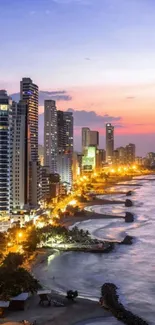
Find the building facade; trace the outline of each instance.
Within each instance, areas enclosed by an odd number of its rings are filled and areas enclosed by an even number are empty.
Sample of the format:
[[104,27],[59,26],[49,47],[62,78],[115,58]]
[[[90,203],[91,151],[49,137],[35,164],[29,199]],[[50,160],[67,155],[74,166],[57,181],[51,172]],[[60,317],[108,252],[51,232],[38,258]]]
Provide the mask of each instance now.
[[3,214],[8,214],[12,210],[13,198],[12,196],[13,192],[12,186],[13,186],[12,162],[13,148],[13,128],[12,105],[12,101],[5,90],[0,90],[0,215]]
[[86,127],[83,127],[82,130],[82,151],[83,155],[85,153],[85,149],[87,149],[90,144],[90,129]]
[[20,101],[19,103],[13,102],[13,208],[16,209],[23,209],[26,203],[27,178],[27,161],[26,157],[27,143],[27,131],[26,127],[27,113],[27,107],[25,102]]
[[106,151],[103,149],[97,149],[96,152],[96,166],[97,170],[101,170],[104,165],[106,161]]
[[38,151],[39,161],[41,166],[44,166],[44,147],[43,146],[39,144],[38,147]]
[[106,162],[108,163],[112,163],[114,150],[114,126],[111,125],[111,123],[107,123],[106,126]]
[[57,113],[56,104],[54,100],[45,100],[44,105],[44,165],[49,166],[50,172],[51,173],[56,173],[57,171],[57,149],[58,145],[57,132],[58,127],[57,124]]
[[82,153],[85,154],[89,146],[95,146],[97,148],[99,144],[99,132],[97,131],[93,131],[86,127],[82,128]]
[[26,200],[28,205],[33,206],[37,206],[40,198],[39,183],[39,171],[38,148],[38,86],[34,84],[30,78],[23,78],[20,84],[20,99],[26,102],[27,108],[27,122],[26,120],[27,144],[26,154],[27,164],[27,196]]
[[58,138],[58,159],[57,170],[60,177],[62,183],[66,183],[69,189],[72,187],[73,177],[73,172],[72,168],[73,162],[73,116],[72,112],[66,112],[58,111],[57,114]]
[[127,164],[131,164],[135,162],[136,150],[135,144],[133,144],[129,143],[131,144],[127,145],[125,149],[126,149],[126,162]]
[[88,145],[93,146],[95,146],[97,148],[99,144],[99,132],[97,131],[90,131],[90,144]]

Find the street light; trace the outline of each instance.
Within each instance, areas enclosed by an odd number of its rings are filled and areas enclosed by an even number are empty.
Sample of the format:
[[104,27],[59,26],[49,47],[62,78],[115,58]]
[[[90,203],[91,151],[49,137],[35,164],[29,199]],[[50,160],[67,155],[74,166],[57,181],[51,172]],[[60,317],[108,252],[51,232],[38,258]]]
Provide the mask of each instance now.
[[19,239],[20,238],[24,235],[20,232],[18,234]]
[[19,240],[21,239],[23,235],[22,232],[18,232],[20,233],[17,233],[17,244],[19,244]]

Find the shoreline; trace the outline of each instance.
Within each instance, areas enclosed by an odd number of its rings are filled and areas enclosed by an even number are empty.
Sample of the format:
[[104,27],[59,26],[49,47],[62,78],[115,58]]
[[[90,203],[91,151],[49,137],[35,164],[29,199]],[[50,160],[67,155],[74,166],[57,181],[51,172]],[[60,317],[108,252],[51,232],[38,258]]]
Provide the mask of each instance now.
[[[38,307],[37,312],[32,306],[31,312],[29,317],[30,310],[24,312],[25,318],[23,314],[22,317],[23,319],[27,319],[31,321],[36,318],[37,324],[46,325],[72,325],[78,322],[82,322],[89,319],[99,318],[103,318],[103,322],[106,321],[110,324],[110,320],[112,316],[110,312],[108,312],[101,308],[97,302],[90,299],[92,298],[87,298],[79,297],[76,303],[70,306],[67,306],[63,308],[55,308],[51,307],[51,312],[49,315],[49,309],[45,308],[45,313],[43,308]],[[39,269],[45,261],[46,263],[49,256],[55,253],[55,250],[52,248],[46,248],[37,250],[29,264],[29,267],[32,273],[35,275],[35,268],[39,273]],[[60,225],[65,226],[67,229],[77,223],[83,221],[97,218],[100,219],[112,218],[112,216],[102,215],[89,212],[86,211],[84,215],[80,216],[61,218],[63,219],[59,220]],[[117,202],[113,201],[98,199],[83,203],[83,207],[97,205],[112,204]],[[58,291],[54,289],[51,294],[59,300],[64,299],[64,295]],[[15,314],[13,314],[10,320],[16,320],[21,319],[21,315],[15,318]],[[109,184],[108,188],[109,187],[117,185],[120,180],[116,180],[115,184]],[[118,191],[111,193],[112,195],[118,194]],[[35,316],[39,309],[39,316]],[[125,202],[119,202],[120,204]],[[39,281],[39,277],[37,276],[37,277]],[[35,296],[35,301],[37,299]],[[100,291],[99,294],[100,297]]]

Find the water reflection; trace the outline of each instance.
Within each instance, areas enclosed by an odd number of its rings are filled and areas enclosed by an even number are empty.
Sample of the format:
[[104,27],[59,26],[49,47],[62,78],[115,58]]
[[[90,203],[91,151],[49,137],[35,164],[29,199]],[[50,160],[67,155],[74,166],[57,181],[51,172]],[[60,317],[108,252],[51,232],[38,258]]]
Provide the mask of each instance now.
[[[129,234],[135,237],[135,243],[131,246],[117,246],[113,252],[105,255],[101,254],[70,253],[58,254],[47,264],[41,265],[36,272],[42,283],[48,287],[64,292],[68,289],[78,290],[80,295],[92,299],[98,300],[100,293],[100,288],[104,282],[113,282],[118,286],[121,299],[124,305],[134,313],[147,320],[150,324],[154,324],[155,314],[154,307],[155,285],[154,277],[155,267],[154,250],[155,252],[155,238],[154,234],[155,224],[155,202],[154,198],[155,188],[155,182],[145,181],[140,182],[145,185],[135,190],[134,195],[134,200],[135,204],[132,208],[136,217],[135,222],[131,224],[126,224],[122,219],[107,219],[89,220],[79,223],[78,227],[89,230],[96,237],[116,240],[121,240],[125,234]],[[116,212],[116,209],[125,214],[125,208],[122,204],[120,207],[109,205],[107,206],[100,206],[96,208],[107,213]],[[114,324],[108,321],[108,324]],[[88,325],[88,323],[81,325]],[[53,282],[53,276],[55,279]]]

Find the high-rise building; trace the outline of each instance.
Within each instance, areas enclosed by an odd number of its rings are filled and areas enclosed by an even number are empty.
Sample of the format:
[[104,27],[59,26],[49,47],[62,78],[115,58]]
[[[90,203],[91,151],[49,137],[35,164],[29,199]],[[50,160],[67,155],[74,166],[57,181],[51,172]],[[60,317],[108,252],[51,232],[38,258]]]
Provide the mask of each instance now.
[[69,189],[72,185],[73,177],[72,173],[73,155],[73,116],[72,112],[66,112],[58,111],[57,114],[58,137],[58,168],[58,173],[60,176],[61,182],[67,184]]
[[90,144],[88,145],[93,146],[95,146],[97,148],[99,144],[99,132],[97,131],[90,131]]
[[50,172],[50,173],[54,173],[53,174],[57,172],[57,151],[58,147],[57,130],[58,126],[57,125],[57,113],[56,104],[54,100],[45,100],[44,105],[44,162],[45,166],[49,166]]
[[116,149],[118,151],[119,155],[119,164],[126,164],[126,148],[124,147],[120,147]]
[[44,166],[44,147],[43,146],[39,144],[38,147],[38,151],[39,161],[41,166]]
[[106,126],[106,161],[107,163],[111,163],[113,158],[114,146],[114,126],[111,125],[111,123],[107,123]]
[[95,170],[96,166],[96,146],[89,146],[86,153],[83,155],[82,160],[82,169],[84,173],[87,172],[91,172]]
[[104,166],[106,159],[106,151],[103,149],[97,149],[96,152],[96,167],[98,170],[102,169],[103,165]]
[[85,149],[87,149],[90,144],[90,129],[86,127],[83,127],[82,130],[82,153],[86,152],[85,151]]
[[113,151],[113,162],[112,160],[113,164],[118,165],[120,163],[119,156],[119,152],[117,149]]
[[20,84],[20,96],[21,100],[25,101],[27,108],[27,119],[26,123],[27,133],[27,148],[26,152],[27,160],[27,180],[28,178],[27,187],[27,203],[32,206],[37,206],[40,198],[39,181],[39,172],[38,149],[38,86],[34,84],[30,78],[23,78]]
[[130,144],[128,145],[127,145],[125,149],[126,149],[126,162],[127,164],[131,164],[135,162],[135,155],[136,149],[135,144]]
[[95,146],[97,148],[99,144],[99,132],[97,131],[91,131],[89,128],[85,127],[83,128],[82,129],[82,152],[83,154],[87,153],[87,150],[89,146]]
[[80,176],[82,172],[82,159],[83,155],[81,153],[75,152],[73,154],[73,179],[75,183],[76,181],[78,176]]
[[13,102],[12,109],[13,107],[13,208],[19,209],[23,209],[26,203],[27,187],[27,159],[26,155],[27,151],[27,132],[26,125],[27,107],[26,103],[23,101],[18,102],[20,103]]
[[49,180],[50,174],[49,167],[45,166],[40,166],[40,183],[41,187],[40,185],[41,196],[41,200],[45,201],[46,200],[49,198],[50,190]]
[[0,90],[0,214],[6,213],[4,214],[6,214],[10,212],[12,208],[12,155],[13,135],[12,112],[12,101],[5,90]]

